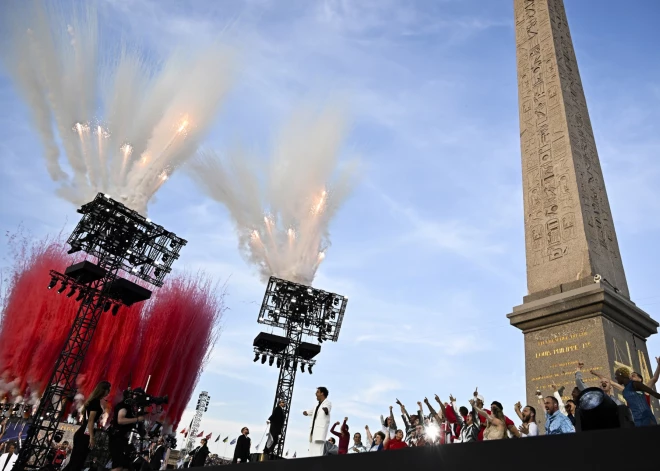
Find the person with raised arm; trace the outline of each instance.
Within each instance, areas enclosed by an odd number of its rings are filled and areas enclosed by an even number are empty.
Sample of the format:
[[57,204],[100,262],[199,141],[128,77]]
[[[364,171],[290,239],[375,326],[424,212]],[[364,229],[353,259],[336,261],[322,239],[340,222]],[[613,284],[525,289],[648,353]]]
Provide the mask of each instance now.
[[396,403],[400,406],[403,420],[405,427],[406,436],[405,441],[410,446],[415,438],[416,434],[417,426],[424,423],[423,418],[423,413],[420,409],[417,414],[412,416],[409,415],[404,405],[396,398]]
[[331,433],[339,438],[338,443],[338,454],[342,455],[347,454],[350,438],[349,427],[347,424],[348,418],[346,417],[341,425],[340,432],[335,432],[335,427],[341,423],[338,421],[333,425],[330,431]]
[[538,427],[536,423],[536,410],[534,407],[527,405],[523,408],[520,402],[517,402],[514,407],[516,413],[522,422],[522,424],[519,428],[520,433],[521,437],[525,437],[538,436]]
[[391,439],[394,438],[396,433],[397,428],[393,413],[393,407],[389,405],[389,416],[385,418],[381,415],[380,419],[381,419],[382,430],[385,435],[389,435]]
[[644,396],[638,394],[639,391],[650,395],[660,400],[660,394],[650,388],[640,381],[633,381],[630,377],[631,374],[629,368],[621,367],[616,370],[615,374],[615,378],[618,384],[623,386],[623,395],[631,412],[636,426],[640,426],[657,425],[657,422]]
[[[486,427],[483,433],[483,439],[484,441],[508,438],[507,427],[504,415],[501,410],[497,405],[491,405],[491,411],[487,411],[478,406],[476,399],[470,399],[470,403],[479,415],[481,420],[486,420]],[[483,400],[481,402],[483,405]]]
[[369,425],[365,426],[367,438],[367,443],[368,443],[366,451],[370,452],[381,451],[383,450],[383,443],[385,438],[385,434],[381,431],[378,431],[373,437],[368,426]]

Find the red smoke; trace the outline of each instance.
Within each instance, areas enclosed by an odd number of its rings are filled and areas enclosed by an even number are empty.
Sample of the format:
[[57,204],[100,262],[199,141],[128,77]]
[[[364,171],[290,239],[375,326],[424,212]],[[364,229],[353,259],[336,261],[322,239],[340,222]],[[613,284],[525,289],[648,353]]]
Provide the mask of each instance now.
[[205,364],[208,354],[216,339],[214,328],[223,311],[222,296],[216,297],[216,290],[208,278],[199,275],[195,276],[183,276],[171,279],[158,293],[157,299],[148,305],[144,314],[143,331],[150,335],[143,335],[134,373],[137,385],[145,385],[150,375],[148,391],[151,395],[160,396],[168,394],[171,399],[166,415],[170,423],[177,424],[188,402],[201,373],[201,365]]
[[[203,366],[216,338],[214,329],[224,310],[222,298],[208,278],[203,276],[171,275],[163,288],[154,288],[151,301],[128,308],[122,306],[115,317],[109,312],[102,315],[78,378],[78,389],[87,396],[99,381],[108,380],[112,384],[113,398],[117,399],[128,385],[145,387],[148,375],[152,376],[148,390],[151,395],[170,395],[170,406],[166,408],[165,418],[168,423],[177,424],[197,382]],[[60,238],[29,243],[25,236],[10,236],[9,243],[14,260],[3,299],[3,311],[0,328],[0,400],[8,391],[7,382],[19,383],[14,389],[14,395],[25,395],[27,387],[42,392],[68,334],[79,305],[74,297],[66,298],[67,290],[60,294],[56,293],[58,287],[48,290],[51,268],[61,272],[76,260],[66,254],[65,242]]]

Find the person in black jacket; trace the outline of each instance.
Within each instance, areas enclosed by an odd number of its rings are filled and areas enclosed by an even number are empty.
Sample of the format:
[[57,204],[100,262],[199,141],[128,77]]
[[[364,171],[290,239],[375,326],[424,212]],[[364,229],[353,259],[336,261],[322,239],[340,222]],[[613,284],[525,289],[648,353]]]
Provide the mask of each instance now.
[[249,429],[247,427],[243,427],[241,431],[241,435],[238,437],[232,463],[234,464],[239,463],[246,463],[249,457],[251,446],[251,441],[248,437],[249,433]]
[[201,441],[201,445],[191,452],[191,461],[189,466],[190,468],[197,467],[203,467],[210,452],[207,446],[207,439],[202,437]]
[[276,445],[281,434],[284,422],[284,408],[285,404],[284,400],[280,400],[268,420],[270,427],[269,433],[272,438],[272,441],[269,439],[265,448],[264,449],[264,454],[271,454]]

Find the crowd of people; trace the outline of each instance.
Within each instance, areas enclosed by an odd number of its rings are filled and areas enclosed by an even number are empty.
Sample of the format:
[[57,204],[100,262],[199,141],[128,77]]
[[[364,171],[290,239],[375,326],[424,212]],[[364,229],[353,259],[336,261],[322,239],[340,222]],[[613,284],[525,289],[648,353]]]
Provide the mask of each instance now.
[[[476,388],[467,405],[459,405],[451,394],[447,402],[435,395],[436,408],[428,398],[418,402],[416,410],[412,415],[397,398],[396,403],[400,409],[401,422],[397,423],[393,405],[389,409],[389,413],[380,418],[381,425],[375,432],[368,426],[364,426],[364,433],[358,432],[351,435],[347,416],[342,422],[336,421],[330,429],[332,403],[328,399],[329,391],[324,386],[316,390],[318,405],[302,414],[312,418],[309,439],[309,456],[320,456],[338,454],[347,454],[398,449],[402,448],[472,442],[571,433],[581,430],[579,415],[579,395],[587,388],[584,378],[584,363],[578,362],[575,374],[575,386],[571,392],[571,399],[564,401],[562,397],[564,390],[553,385],[553,392],[545,397],[541,391],[537,391],[537,403],[523,405],[520,401],[513,406],[513,410],[523,424],[518,426],[506,415],[504,406],[497,399],[488,403]],[[651,406],[651,396],[660,399],[660,394],[653,389],[660,376],[660,358],[655,358],[658,364],[653,377],[645,381],[641,374],[624,367],[617,369],[613,379],[604,376],[593,370],[589,372],[599,378],[599,387],[618,407],[618,416],[624,418],[621,427],[648,426],[657,425]],[[544,410],[544,424],[541,429],[537,410]],[[624,403],[616,396],[617,391],[624,397]]]

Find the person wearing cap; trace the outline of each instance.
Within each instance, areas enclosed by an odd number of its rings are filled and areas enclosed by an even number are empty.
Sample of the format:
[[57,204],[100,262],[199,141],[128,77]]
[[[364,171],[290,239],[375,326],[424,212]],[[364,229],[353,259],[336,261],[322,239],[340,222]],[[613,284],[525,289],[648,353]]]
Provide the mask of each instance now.
[[631,373],[628,368],[623,367],[616,369],[615,376],[617,383],[623,386],[623,395],[631,412],[636,426],[640,426],[657,425],[657,422],[646,400],[643,395],[638,394],[640,391],[656,398],[660,399],[660,394],[651,389],[640,381],[633,381],[630,377]]

